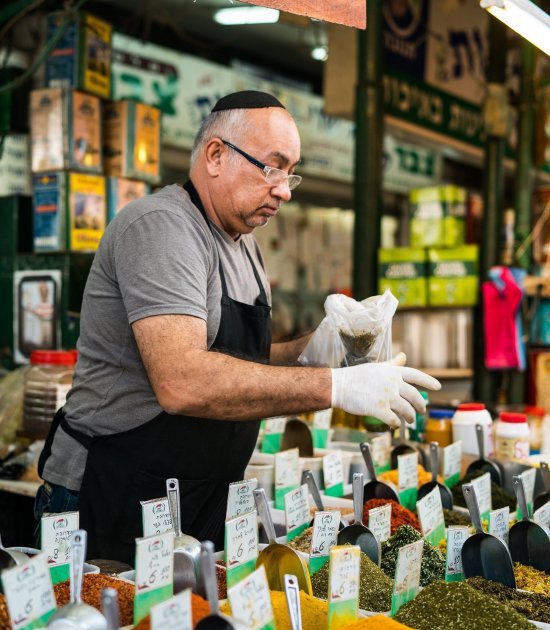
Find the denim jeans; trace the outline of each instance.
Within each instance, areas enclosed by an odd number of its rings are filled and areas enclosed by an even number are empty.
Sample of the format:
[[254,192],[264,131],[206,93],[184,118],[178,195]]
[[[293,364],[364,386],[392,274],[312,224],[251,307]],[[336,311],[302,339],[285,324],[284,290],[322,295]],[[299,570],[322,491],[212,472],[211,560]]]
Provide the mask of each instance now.
[[78,510],[79,494],[77,491],[73,491],[61,486],[44,482],[39,488],[35,499],[34,508],[34,515],[37,522],[37,528],[35,533],[35,537],[38,541],[40,530],[40,519],[46,513],[52,513],[52,514]]

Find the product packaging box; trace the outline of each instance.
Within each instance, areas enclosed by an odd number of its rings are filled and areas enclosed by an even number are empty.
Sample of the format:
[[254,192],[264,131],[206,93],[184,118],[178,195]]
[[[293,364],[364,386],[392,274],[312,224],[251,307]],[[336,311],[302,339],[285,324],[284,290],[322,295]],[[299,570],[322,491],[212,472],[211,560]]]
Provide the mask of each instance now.
[[467,192],[464,188],[448,185],[450,186],[432,187],[410,190],[410,247],[455,247],[465,243],[467,197]]
[[463,306],[472,306],[476,304],[478,299],[478,247],[474,245],[465,245],[460,247],[444,249],[440,248],[428,248],[428,303],[433,306],[446,306],[450,305]]
[[102,135],[100,99],[80,91],[57,88],[47,88],[31,92],[31,163],[33,172],[43,172],[67,169],[98,174],[102,172],[103,164],[101,147]]
[[[46,87],[70,87],[80,89],[103,98],[109,98],[111,90],[111,46],[112,28],[110,24],[89,14],[80,12],[70,24],[55,48],[47,59],[46,66]],[[59,27],[64,15],[61,11],[49,15],[47,21],[47,38],[52,37]]]
[[24,195],[29,197],[32,193],[31,186],[30,158],[29,145],[29,136],[25,134],[9,134],[4,137],[2,149],[0,152],[0,196]]
[[110,222],[123,207],[132,201],[147,195],[151,193],[151,187],[144,182],[130,180],[122,178],[107,177],[108,222]]
[[427,302],[426,258],[426,250],[421,248],[394,248],[390,249],[380,249],[378,253],[379,271],[378,291],[381,295],[386,289],[390,289],[393,294],[399,301],[399,306],[425,306]]
[[138,102],[128,101],[112,101],[104,106],[104,162],[106,175],[125,178],[141,180],[152,184],[158,184],[160,180],[161,113],[159,109]]
[[33,203],[34,247],[35,251],[95,251],[105,230],[107,213],[106,208],[106,186],[105,177],[72,172],[54,172],[45,174],[35,174],[33,184],[34,188]]

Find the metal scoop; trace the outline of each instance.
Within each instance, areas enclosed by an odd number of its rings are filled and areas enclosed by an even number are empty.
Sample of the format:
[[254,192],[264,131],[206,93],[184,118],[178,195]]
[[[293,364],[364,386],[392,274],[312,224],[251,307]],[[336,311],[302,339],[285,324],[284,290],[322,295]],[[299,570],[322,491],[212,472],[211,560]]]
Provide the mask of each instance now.
[[314,453],[313,440],[310,428],[305,422],[297,418],[291,418],[286,422],[281,441],[281,451],[293,448],[299,448],[299,457],[313,457]]
[[379,542],[371,530],[364,526],[363,521],[363,489],[364,491],[363,480],[364,477],[362,473],[354,473],[353,480],[353,498],[355,522],[348,526],[338,533],[337,541],[338,545],[350,544],[359,546],[364,553],[378,566],[380,565],[380,546]]
[[96,609],[82,602],[81,596],[84,564],[87,544],[87,534],[85,530],[75,530],[71,536],[70,590],[70,602],[56,611],[47,624],[48,628],[62,629],[75,628],[86,630],[109,630],[106,618]]
[[513,475],[513,485],[523,517],[523,519],[512,526],[509,533],[509,540],[510,552],[513,560],[524,565],[530,566],[550,574],[550,538],[543,528],[529,519],[528,510],[523,480],[520,475]]
[[[4,547],[2,541],[0,534],[0,572],[6,568],[9,568],[13,566],[18,565],[26,564],[30,559],[28,555],[18,550]],[[12,564],[6,556],[9,556],[13,562]],[[4,566],[4,562],[8,564],[8,566]]]
[[492,481],[502,487],[502,476],[499,467],[492,461],[486,458],[484,452],[484,431],[482,425],[476,423],[476,435],[479,452],[479,459],[476,460],[470,463],[465,474],[471,474],[478,471],[485,473],[489,472]]
[[284,574],[294,575],[298,581],[300,589],[311,595],[312,589],[308,568],[301,556],[294,550],[287,546],[276,542],[275,530],[269,509],[264,488],[254,489],[254,495],[256,506],[268,539],[268,546],[260,552],[256,563],[257,567],[264,565],[270,590],[284,591]]
[[[304,480],[308,487],[308,489],[314,500],[318,512],[319,511],[324,511],[324,507],[320,493],[312,471],[311,470],[307,470],[303,472],[302,479],[303,484]],[[345,529],[346,525],[341,519],[339,526],[339,530]],[[314,523],[314,519],[311,519],[309,526],[313,526]]]
[[443,508],[451,510],[453,507],[453,497],[451,492],[448,487],[442,484],[437,481],[437,476],[439,469],[439,444],[436,442],[431,442],[429,446],[430,452],[430,466],[432,474],[432,480],[422,485],[418,491],[418,500],[422,499],[436,487],[439,489]]
[[463,492],[472,522],[476,530],[476,534],[467,539],[463,545],[461,554],[464,574],[465,578],[480,576],[488,580],[501,583],[512,588],[516,588],[512,559],[507,547],[501,540],[483,531],[480,512],[473,484],[462,484]]
[[534,500],[534,510],[538,509],[547,503],[550,499],[550,471],[547,462],[541,462],[540,466],[540,470],[545,490],[541,493],[536,496]]
[[178,478],[171,478],[166,480],[166,487],[170,514],[175,535],[174,544],[174,595],[190,587],[195,592],[204,592],[201,576],[201,570],[199,560],[201,549],[200,542],[192,536],[184,535],[181,529],[180,509],[181,509],[179,486]]
[[302,622],[299,589],[297,580],[295,576],[286,574],[284,577],[285,594],[289,615],[291,630],[302,630]]
[[406,431],[406,422],[404,418],[401,418],[401,422],[399,436],[397,444],[393,448],[391,452],[391,468],[397,468],[398,462],[398,456],[409,453],[416,452],[419,458],[419,463],[422,463],[425,467],[425,455],[422,449],[415,444],[405,439]]
[[103,614],[107,622],[108,630],[119,630],[120,624],[119,608],[116,589],[110,588],[104,588],[101,593],[101,606]]
[[376,473],[372,456],[370,444],[364,442],[359,445],[371,480],[364,485],[363,499],[365,502],[371,499],[391,499],[399,503],[399,497],[397,491],[394,486],[386,482],[377,480]]

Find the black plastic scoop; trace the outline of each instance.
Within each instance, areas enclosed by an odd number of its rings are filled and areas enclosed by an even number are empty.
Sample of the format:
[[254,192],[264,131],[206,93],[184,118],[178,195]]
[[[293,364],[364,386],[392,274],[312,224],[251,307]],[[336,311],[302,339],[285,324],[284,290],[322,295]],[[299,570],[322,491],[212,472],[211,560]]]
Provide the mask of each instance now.
[[480,512],[473,484],[462,484],[463,492],[472,522],[476,530],[476,534],[467,539],[463,545],[461,554],[464,574],[466,578],[479,576],[492,581],[501,583],[512,588],[516,588],[515,578],[513,568],[512,558],[505,544],[499,539],[483,531]]
[[[302,483],[306,483],[308,487],[309,492],[312,496],[317,509],[317,511],[324,511],[325,510],[319,490],[312,471],[310,470],[304,470],[302,477]],[[340,519],[339,529],[340,531],[348,525],[341,520]],[[314,523],[314,517],[310,522],[309,526],[312,527]]]
[[418,500],[422,499],[436,487],[439,489],[443,509],[453,509],[453,497],[451,492],[448,487],[442,484],[437,481],[437,476],[439,469],[439,444],[436,442],[431,442],[429,446],[430,454],[430,466],[432,474],[432,481],[426,483],[421,486],[418,491]]
[[401,423],[398,442],[393,448],[391,452],[391,468],[397,468],[398,462],[398,456],[414,452],[418,453],[420,458],[424,461],[423,452],[405,439],[406,429],[406,422],[404,418],[401,418]]
[[363,481],[364,477],[362,473],[355,473],[353,477],[353,498],[355,522],[351,525],[349,525],[339,532],[337,539],[338,545],[350,544],[359,546],[361,550],[378,566],[380,565],[380,544],[372,531],[363,525]]
[[540,470],[545,490],[541,493],[536,496],[534,500],[534,510],[538,509],[547,503],[550,499],[550,471],[547,462],[541,462],[540,466]]
[[482,425],[476,424],[475,429],[479,452],[479,459],[476,460],[469,464],[466,473],[468,475],[478,471],[485,473],[489,473],[492,481],[502,487],[502,476],[499,467],[492,461],[485,457],[484,448],[484,431]]
[[513,475],[513,485],[523,517],[523,519],[512,526],[509,533],[509,540],[510,552],[513,560],[524,565],[530,566],[550,574],[550,538],[543,528],[529,519],[528,510],[523,480],[520,475]]
[[364,442],[359,445],[371,480],[364,485],[363,496],[363,501],[365,502],[371,499],[391,499],[399,503],[399,496],[397,491],[394,486],[386,482],[377,479],[376,473],[372,456],[370,444]]

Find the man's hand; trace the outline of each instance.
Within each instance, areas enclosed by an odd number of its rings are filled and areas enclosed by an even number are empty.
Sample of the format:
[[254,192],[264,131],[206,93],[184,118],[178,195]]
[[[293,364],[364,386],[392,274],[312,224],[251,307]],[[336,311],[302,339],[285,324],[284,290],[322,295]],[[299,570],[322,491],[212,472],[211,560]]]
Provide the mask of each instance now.
[[351,367],[332,369],[332,407],[340,408],[349,413],[372,416],[392,426],[399,426],[401,416],[411,423],[414,419],[416,412],[423,413],[426,408],[425,402],[413,384],[426,389],[438,390],[442,387],[436,379],[418,370],[404,366],[407,357],[402,352],[389,362],[362,364]]

